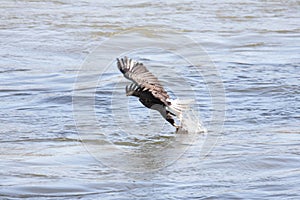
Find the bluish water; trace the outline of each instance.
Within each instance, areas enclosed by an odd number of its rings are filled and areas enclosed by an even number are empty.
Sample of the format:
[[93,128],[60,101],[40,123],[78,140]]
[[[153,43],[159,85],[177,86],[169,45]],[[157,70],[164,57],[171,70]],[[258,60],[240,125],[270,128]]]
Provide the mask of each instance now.
[[[50,198],[61,199],[299,199],[300,173],[300,127],[300,88],[299,31],[300,5],[298,1],[212,1],[208,2],[190,1],[176,1],[160,2],[138,1],[129,2],[119,1],[109,2],[84,0],[75,2],[61,0],[57,1],[1,1],[0,30],[1,39],[0,62],[0,131],[1,135],[0,144],[0,199],[46,199]],[[172,133],[174,129],[161,121],[156,114],[144,109],[133,99],[124,96],[125,79],[121,77],[112,58],[119,57],[112,52],[122,46],[104,47],[105,42],[128,30],[133,36],[136,28],[143,29],[145,37],[131,42],[142,44],[162,33],[171,35],[175,32],[185,37],[191,38],[204,49],[218,71],[224,90],[225,113],[224,124],[221,133],[212,138],[213,147],[204,158],[203,153],[203,143],[211,138],[204,134],[189,135]],[[214,135],[212,121],[214,109],[211,93],[206,77],[195,73],[190,63],[181,62],[177,55],[149,49],[133,52],[132,56],[148,65],[163,81],[167,88],[184,96],[193,89],[199,111],[199,116],[209,136]],[[125,99],[130,108],[131,121],[143,122],[150,117],[152,121],[136,127],[137,131],[130,135],[123,131],[127,126],[122,120],[117,123],[109,119],[111,115],[118,115],[119,106],[118,98]],[[91,57],[101,48],[106,52],[100,56],[111,62],[109,66],[99,63],[99,70],[83,71]],[[106,141],[114,142],[114,146],[125,151],[120,155],[105,146]],[[181,51],[191,58],[200,52],[185,50],[183,42]],[[95,116],[84,115],[93,101]],[[179,78],[175,79],[169,71],[181,70]],[[95,96],[90,98],[88,91],[92,88],[96,84]],[[98,146],[103,151],[101,159],[96,155]],[[85,138],[81,130],[89,131],[91,138]],[[153,127],[151,123],[160,125],[158,130],[152,134]],[[128,45],[128,36],[118,40]],[[99,78],[99,74],[106,66],[108,70]],[[94,130],[95,118],[99,127]],[[182,40],[178,40],[178,51]],[[111,95],[115,103],[111,106]],[[205,66],[200,69],[206,74]]]

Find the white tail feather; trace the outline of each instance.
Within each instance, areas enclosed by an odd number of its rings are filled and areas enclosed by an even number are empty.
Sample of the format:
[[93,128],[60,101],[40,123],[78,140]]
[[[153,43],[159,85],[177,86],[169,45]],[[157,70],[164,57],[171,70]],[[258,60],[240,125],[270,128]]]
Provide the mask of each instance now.
[[194,104],[194,100],[189,99],[185,100],[182,100],[177,99],[173,100],[170,100],[171,104],[171,105],[167,107],[167,110],[176,115],[180,122],[182,121],[182,115],[184,111],[189,110],[192,104]]

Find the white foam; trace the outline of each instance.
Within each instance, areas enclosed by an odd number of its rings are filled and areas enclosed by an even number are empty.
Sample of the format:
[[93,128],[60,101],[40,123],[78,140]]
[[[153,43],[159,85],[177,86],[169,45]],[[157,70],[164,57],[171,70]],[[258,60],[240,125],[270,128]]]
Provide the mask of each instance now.
[[201,121],[197,115],[197,112],[191,108],[188,109],[183,111],[182,114],[181,128],[180,128],[179,132],[184,132],[184,131],[188,133],[205,133],[208,131],[203,126]]

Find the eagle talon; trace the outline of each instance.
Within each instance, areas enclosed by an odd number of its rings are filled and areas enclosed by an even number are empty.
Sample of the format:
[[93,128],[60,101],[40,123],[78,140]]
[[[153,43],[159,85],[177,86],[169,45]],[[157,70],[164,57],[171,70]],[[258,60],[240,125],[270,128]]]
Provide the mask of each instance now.
[[181,127],[182,126],[175,125],[174,126],[176,129],[176,133],[178,133],[178,132]]

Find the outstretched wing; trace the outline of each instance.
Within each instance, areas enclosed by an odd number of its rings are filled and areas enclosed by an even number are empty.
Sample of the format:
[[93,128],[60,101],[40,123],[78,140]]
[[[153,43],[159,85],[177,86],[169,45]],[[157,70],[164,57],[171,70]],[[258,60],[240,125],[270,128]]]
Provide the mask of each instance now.
[[120,71],[124,74],[124,77],[134,82],[143,88],[150,88],[157,87],[157,91],[159,89],[164,90],[162,85],[161,85],[156,77],[150,72],[148,70],[142,63],[139,63],[129,58],[125,57],[124,58],[118,59],[117,60],[118,67]]
[[129,96],[133,96],[140,97],[142,90],[142,88],[137,85],[138,84],[132,83],[131,84],[126,86],[126,95]]
[[169,98],[169,96],[162,86],[157,78],[150,72],[148,70],[143,64],[126,57],[119,59],[117,59],[117,64],[119,69],[124,75],[124,77],[132,81],[137,85],[144,90],[149,90],[153,95],[155,97],[159,99],[166,105],[170,105]]

